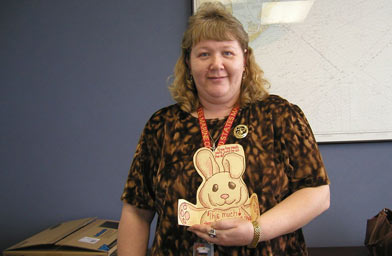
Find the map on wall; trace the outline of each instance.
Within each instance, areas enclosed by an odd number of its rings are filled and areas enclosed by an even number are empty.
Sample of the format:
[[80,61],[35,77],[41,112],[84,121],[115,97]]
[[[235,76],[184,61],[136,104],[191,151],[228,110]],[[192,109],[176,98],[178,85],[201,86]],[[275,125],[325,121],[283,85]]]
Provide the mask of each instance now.
[[[242,22],[250,37],[250,46],[254,49],[257,60],[271,84],[270,92],[279,95],[300,106],[306,115],[318,142],[385,140],[392,140],[392,0],[375,0],[369,1],[357,0],[271,1],[249,0],[221,0],[223,4]],[[276,2],[296,3],[311,2],[306,18],[303,22],[289,23],[263,23],[262,13],[267,4]],[[194,0],[194,10],[206,0]]]

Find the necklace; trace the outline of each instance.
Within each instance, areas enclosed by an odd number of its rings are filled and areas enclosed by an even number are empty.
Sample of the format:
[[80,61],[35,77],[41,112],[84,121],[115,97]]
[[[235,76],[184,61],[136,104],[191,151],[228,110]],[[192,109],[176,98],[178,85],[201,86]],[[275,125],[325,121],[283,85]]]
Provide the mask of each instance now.
[[[214,141],[208,130],[205,117],[204,112],[202,107],[199,107],[197,111],[199,123],[201,131],[204,147],[210,148],[213,152],[216,149],[215,144],[215,139]],[[236,107],[233,107],[226,121],[223,129],[220,136],[218,137],[219,139],[218,146],[224,145],[225,144],[230,132],[232,125],[237,114],[239,110],[239,106],[234,106]],[[211,144],[211,139],[213,142],[213,144]]]
[[211,150],[214,151],[215,151],[216,147],[216,143],[217,141],[220,137],[220,135],[222,132],[219,134],[218,135],[218,136],[215,140],[212,136],[210,132],[209,135],[212,142]]

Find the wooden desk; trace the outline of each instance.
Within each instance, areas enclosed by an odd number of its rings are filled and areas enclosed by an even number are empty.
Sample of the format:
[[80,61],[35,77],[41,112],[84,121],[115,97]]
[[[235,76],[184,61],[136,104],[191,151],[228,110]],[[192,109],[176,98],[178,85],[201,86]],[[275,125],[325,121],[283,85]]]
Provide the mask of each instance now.
[[368,256],[368,249],[364,246],[359,246],[357,247],[318,247],[308,248],[309,256]]

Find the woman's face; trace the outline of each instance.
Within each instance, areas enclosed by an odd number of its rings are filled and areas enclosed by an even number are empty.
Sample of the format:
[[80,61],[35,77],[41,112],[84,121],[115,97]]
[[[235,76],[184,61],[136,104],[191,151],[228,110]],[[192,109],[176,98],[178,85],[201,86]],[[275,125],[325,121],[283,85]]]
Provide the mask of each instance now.
[[199,100],[203,103],[217,104],[234,105],[237,101],[239,97],[243,71],[244,73],[245,61],[244,52],[237,40],[229,41],[223,41],[205,40],[196,44],[192,49],[189,62],[191,74],[193,77],[198,93]]

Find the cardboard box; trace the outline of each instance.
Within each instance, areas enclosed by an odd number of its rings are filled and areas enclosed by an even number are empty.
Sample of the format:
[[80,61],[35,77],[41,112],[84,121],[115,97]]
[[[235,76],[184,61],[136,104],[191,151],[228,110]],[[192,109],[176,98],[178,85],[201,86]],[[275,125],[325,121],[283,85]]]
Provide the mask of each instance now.
[[53,256],[60,256],[78,255],[82,256],[87,255],[94,255],[113,256],[117,255],[117,237],[118,221],[107,220],[103,220],[95,218],[85,218],[66,222],[53,226],[7,249],[3,253],[4,256]]

